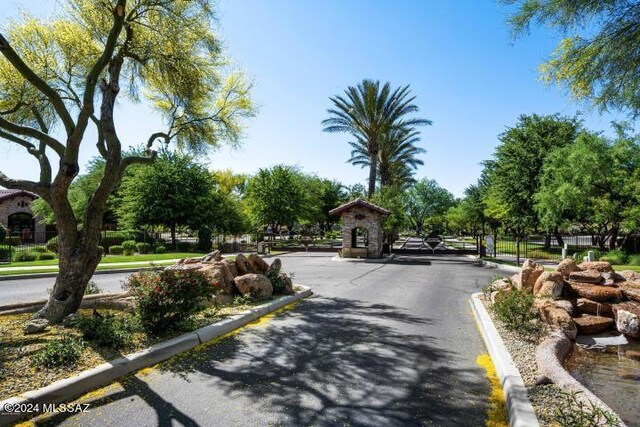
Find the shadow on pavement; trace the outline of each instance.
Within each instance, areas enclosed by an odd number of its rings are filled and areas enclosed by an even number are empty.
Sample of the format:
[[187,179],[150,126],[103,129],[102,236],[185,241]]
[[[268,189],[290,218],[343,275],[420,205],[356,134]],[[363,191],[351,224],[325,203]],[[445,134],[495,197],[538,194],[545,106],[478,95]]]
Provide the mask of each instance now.
[[[207,403],[215,415],[217,405],[255,405],[256,411],[266,413],[263,421],[275,419],[275,425],[314,426],[350,425],[354,426],[483,425],[488,389],[481,370],[455,368],[459,355],[425,332],[434,321],[409,315],[402,309],[386,304],[372,304],[350,299],[315,297],[297,304],[293,309],[281,313],[264,325],[258,324],[211,346],[199,350],[161,367],[164,376],[175,375],[192,384],[182,384],[181,391],[193,387],[212,387],[226,398],[221,402],[214,399],[214,392]],[[134,377],[123,383],[124,391],[92,402],[93,409],[114,400],[138,397],[154,408],[162,426],[177,422],[186,426],[196,425],[192,419],[155,393],[143,380]],[[65,416],[48,421],[60,422]]]

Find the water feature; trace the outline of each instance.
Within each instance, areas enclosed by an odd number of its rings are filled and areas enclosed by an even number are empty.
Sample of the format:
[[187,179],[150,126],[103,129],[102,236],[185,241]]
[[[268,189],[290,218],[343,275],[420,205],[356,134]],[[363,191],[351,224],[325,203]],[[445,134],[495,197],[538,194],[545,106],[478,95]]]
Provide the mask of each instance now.
[[627,345],[587,346],[579,344],[574,345],[574,349],[566,362],[566,366],[569,371],[576,378],[605,402],[630,426],[640,426],[640,413],[638,403],[640,399],[640,342],[631,342]]

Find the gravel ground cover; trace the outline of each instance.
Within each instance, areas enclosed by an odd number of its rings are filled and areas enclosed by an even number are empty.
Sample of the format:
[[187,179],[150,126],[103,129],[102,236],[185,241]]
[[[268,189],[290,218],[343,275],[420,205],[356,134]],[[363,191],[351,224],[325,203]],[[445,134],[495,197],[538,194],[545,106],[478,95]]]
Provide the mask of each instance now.
[[[26,335],[23,330],[25,323],[31,317],[30,313],[0,316],[0,401],[24,392],[46,386],[58,380],[73,376],[81,372],[130,353],[138,351],[186,332],[214,323],[232,315],[240,313],[265,301],[256,302],[246,299],[238,299],[232,303],[215,307],[209,307],[196,314],[179,330],[170,331],[160,336],[152,336],[140,330],[133,332],[131,342],[120,350],[97,345],[90,340],[85,340],[80,359],[73,365],[47,368],[35,365],[36,356],[50,341],[65,336],[81,339],[83,333],[77,328],[51,324],[45,332]],[[124,312],[109,310],[99,310],[100,315],[132,316]],[[78,311],[79,315],[92,316],[94,312],[88,308]]]

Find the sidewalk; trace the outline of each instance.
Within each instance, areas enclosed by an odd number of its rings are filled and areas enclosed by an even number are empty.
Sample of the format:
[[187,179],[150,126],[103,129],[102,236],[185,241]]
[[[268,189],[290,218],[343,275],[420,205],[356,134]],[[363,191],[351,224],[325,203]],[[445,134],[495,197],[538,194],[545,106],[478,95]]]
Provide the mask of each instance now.
[[[108,267],[121,268],[154,265],[170,265],[176,263],[180,259],[168,259],[170,260],[146,261],[122,262],[114,263],[102,263],[98,264],[98,268],[103,267],[101,268]],[[0,267],[0,273],[5,272],[19,272],[38,271],[47,270],[56,271],[60,268],[56,265],[43,265],[41,266],[8,267]]]

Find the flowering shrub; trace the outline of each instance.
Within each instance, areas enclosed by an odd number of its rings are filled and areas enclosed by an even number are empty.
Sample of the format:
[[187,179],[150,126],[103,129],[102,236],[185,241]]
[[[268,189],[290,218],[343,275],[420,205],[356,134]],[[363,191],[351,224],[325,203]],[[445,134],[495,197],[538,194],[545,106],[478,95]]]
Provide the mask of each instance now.
[[212,298],[213,288],[209,282],[202,273],[197,270],[164,270],[160,272],[141,272],[130,276],[125,287],[131,291],[136,301],[136,307],[144,328],[151,333],[160,333],[167,329],[173,329],[181,322],[187,319],[199,309],[204,301]]

